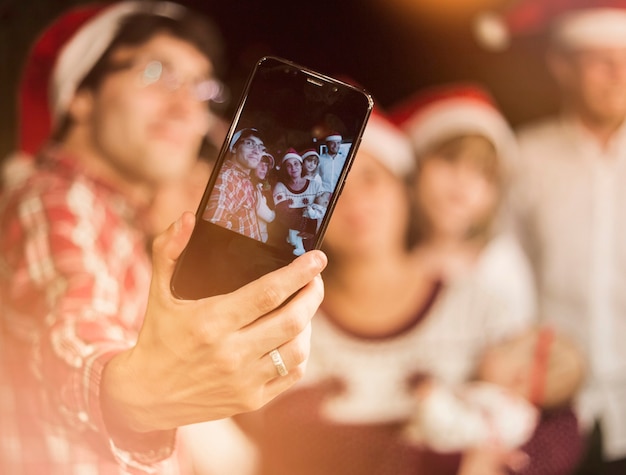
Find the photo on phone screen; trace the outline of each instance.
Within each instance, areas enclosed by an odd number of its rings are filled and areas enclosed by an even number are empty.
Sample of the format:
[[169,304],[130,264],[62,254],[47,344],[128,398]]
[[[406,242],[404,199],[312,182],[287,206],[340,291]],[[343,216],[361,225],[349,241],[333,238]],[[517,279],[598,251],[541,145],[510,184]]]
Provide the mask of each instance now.
[[265,57],[258,62],[249,80],[197,212],[193,235],[178,263],[172,283],[174,294],[181,298],[200,298],[234,290],[266,273],[281,267],[308,250],[319,248],[329,219],[348,172],[373,105],[371,97],[361,89],[279,58]]

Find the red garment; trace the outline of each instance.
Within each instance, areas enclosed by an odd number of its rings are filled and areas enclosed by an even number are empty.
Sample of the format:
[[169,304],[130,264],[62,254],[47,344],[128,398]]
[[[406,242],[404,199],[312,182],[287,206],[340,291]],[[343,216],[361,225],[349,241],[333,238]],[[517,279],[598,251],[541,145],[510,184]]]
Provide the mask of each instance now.
[[324,398],[342,389],[329,383],[312,387],[300,387],[286,392],[259,411],[237,416],[238,423],[259,443],[263,475],[413,475],[416,467],[421,466],[421,455],[419,449],[402,440],[403,423],[399,421],[371,424],[347,424],[335,423],[324,418],[320,411]]
[[152,434],[167,442],[153,446],[149,434],[142,434],[132,441],[133,452],[112,443],[103,421],[99,401],[99,382],[104,366],[113,355],[134,345],[145,312],[151,268],[146,249],[145,235],[137,226],[137,210],[112,187],[85,174],[73,160],[50,150],[37,169],[22,186],[6,191],[0,203],[0,339],[0,473],[41,475],[145,473],[178,473],[177,461],[170,457],[174,450],[175,432]]
[[251,180],[249,171],[243,170],[231,159],[224,164],[208,202],[203,218],[218,225],[257,240],[261,240],[261,236],[256,212],[257,196],[255,187]]

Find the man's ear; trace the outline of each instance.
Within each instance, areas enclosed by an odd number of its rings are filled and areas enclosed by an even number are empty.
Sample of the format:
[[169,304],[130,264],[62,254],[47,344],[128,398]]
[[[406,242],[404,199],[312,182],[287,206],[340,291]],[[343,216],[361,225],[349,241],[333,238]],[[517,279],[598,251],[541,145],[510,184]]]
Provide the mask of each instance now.
[[93,93],[91,90],[86,89],[78,90],[70,102],[68,109],[68,114],[74,122],[80,124],[90,119],[92,113],[94,100]]

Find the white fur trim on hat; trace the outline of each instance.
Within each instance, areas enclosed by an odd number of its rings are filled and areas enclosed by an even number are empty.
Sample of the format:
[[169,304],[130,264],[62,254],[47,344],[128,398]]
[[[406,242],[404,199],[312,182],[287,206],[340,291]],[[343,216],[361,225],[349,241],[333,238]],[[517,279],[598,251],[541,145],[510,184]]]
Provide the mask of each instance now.
[[160,16],[172,18],[180,17],[185,10],[183,6],[168,2],[123,1],[113,5],[86,22],[63,48],[56,63],[51,84],[51,108],[53,115],[53,121],[57,121],[66,111],[78,86],[107,49],[117,32],[120,22],[127,16],[144,11]]
[[320,157],[318,153],[314,150],[306,150],[301,156],[303,160],[311,156],[315,156],[319,160]]
[[618,8],[590,8],[564,13],[555,23],[552,34],[554,40],[558,43],[571,48],[588,47],[614,47],[619,46],[626,47],[626,10]]
[[489,105],[480,102],[474,99],[460,97],[444,100],[433,104],[409,119],[402,126],[410,137],[415,153],[419,156],[441,141],[460,135],[475,134],[482,135],[492,142],[500,156],[507,160],[513,160],[516,152],[515,138],[508,124],[499,112]]
[[342,141],[342,136],[338,134],[332,134],[334,135],[330,135],[325,138],[325,141]]
[[369,152],[392,172],[397,176],[404,176],[411,172],[415,163],[413,152],[408,137],[391,123],[374,112],[370,117],[366,126],[359,149]]
[[267,160],[269,163],[269,168],[270,170],[274,168],[275,166],[275,160],[273,156],[269,153],[266,152],[261,155],[261,161],[262,161],[267,158]]
[[297,159],[301,164],[303,161],[302,157],[297,153],[293,151],[288,151],[283,157],[281,161],[281,163],[283,163],[287,160],[293,158]]

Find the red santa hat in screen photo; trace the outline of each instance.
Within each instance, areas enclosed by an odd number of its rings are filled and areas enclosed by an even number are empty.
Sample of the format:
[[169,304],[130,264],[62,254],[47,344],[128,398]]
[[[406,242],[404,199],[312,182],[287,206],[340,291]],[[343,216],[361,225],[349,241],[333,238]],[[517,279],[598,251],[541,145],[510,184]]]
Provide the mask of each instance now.
[[394,109],[391,116],[393,121],[408,134],[414,151],[418,157],[443,141],[459,135],[477,134],[483,136],[492,142],[500,156],[508,161],[513,160],[516,152],[515,138],[508,123],[498,109],[489,93],[483,88],[474,84],[452,84],[423,90]]
[[359,150],[365,151],[371,154],[397,176],[406,176],[413,170],[415,161],[411,145],[406,135],[379,109],[375,107],[372,112],[364,131]]
[[485,12],[477,17],[474,26],[478,42],[487,49],[500,50],[507,48],[512,38],[546,32],[556,44],[571,48],[613,46],[626,46],[626,0],[520,0],[512,5],[508,10],[500,12]]
[[295,159],[299,161],[302,164],[303,160],[301,156],[295,149],[291,148],[289,148],[286,152],[282,158],[281,163],[281,164],[285,162],[286,160],[291,159]]
[[114,37],[122,20],[129,15],[143,11],[162,16],[173,18],[179,17],[185,9],[181,5],[167,2],[126,1],[117,3],[85,5],[74,8],[55,20],[38,38],[31,50],[24,66],[19,90],[18,109],[18,152],[32,155],[37,152],[66,112],[70,102],[78,86],[107,49]]

